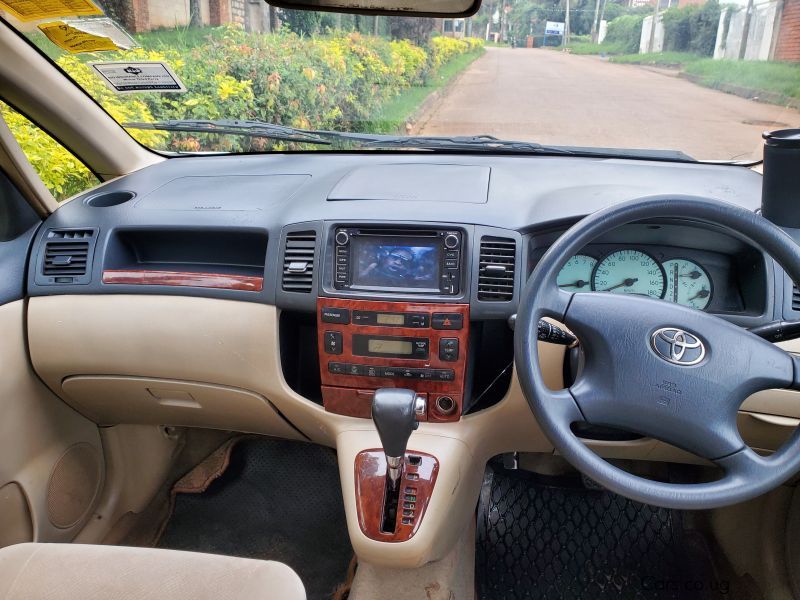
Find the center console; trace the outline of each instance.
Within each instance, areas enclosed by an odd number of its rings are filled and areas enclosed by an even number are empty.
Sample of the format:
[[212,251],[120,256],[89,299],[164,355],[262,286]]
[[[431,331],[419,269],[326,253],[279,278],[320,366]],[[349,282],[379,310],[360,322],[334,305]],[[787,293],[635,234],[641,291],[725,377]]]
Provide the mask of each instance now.
[[328,296],[318,297],[316,305],[322,400],[326,411],[348,416],[374,419],[383,447],[360,451],[354,458],[355,497],[360,531],[369,539],[387,542],[404,542],[415,536],[431,498],[439,469],[438,457],[405,447],[411,433],[410,424],[421,421],[451,422],[460,420],[466,397],[470,307],[464,296],[466,259],[464,230],[357,226],[336,226],[331,229],[325,267],[329,275],[324,286]]
[[465,233],[457,229],[432,229],[341,225],[331,229],[332,242],[326,262],[333,267],[327,290],[338,297],[319,297],[317,303],[317,319],[323,405],[328,412],[369,419],[373,392],[379,388],[402,388],[414,390],[425,402],[425,410],[417,417],[424,421],[458,421],[465,399],[469,334],[469,303],[460,303],[466,266]]
[[383,387],[400,387],[414,390],[427,400],[427,410],[420,420],[437,421],[458,421],[464,401],[469,327],[469,304],[431,304],[319,298],[317,306],[323,406],[330,412],[368,419],[374,390]]

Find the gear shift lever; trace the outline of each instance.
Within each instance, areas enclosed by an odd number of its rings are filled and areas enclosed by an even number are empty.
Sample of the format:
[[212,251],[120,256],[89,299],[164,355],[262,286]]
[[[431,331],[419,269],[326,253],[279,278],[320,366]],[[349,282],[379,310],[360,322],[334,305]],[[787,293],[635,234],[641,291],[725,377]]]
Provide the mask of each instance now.
[[388,476],[392,491],[396,489],[401,474],[403,461],[410,435],[418,427],[417,416],[424,415],[426,410],[424,398],[418,396],[413,390],[394,388],[380,388],[375,391],[372,403],[372,417],[379,435],[384,452],[386,456]]

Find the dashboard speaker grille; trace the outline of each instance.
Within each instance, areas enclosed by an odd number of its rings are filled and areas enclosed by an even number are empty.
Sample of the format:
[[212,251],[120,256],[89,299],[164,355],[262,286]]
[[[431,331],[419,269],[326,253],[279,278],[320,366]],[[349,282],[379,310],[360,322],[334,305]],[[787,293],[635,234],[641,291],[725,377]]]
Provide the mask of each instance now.
[[282,287],[284,291],[303,293],[310,293],[313,288],[313,279],[315,264],[316,233],[312,231],[299,231],[287,233],[283,262]]
[[511,301],[514,297],[516,244],[514,239],[486,236],[481,239],[480,250],[478,284],[478,301]]

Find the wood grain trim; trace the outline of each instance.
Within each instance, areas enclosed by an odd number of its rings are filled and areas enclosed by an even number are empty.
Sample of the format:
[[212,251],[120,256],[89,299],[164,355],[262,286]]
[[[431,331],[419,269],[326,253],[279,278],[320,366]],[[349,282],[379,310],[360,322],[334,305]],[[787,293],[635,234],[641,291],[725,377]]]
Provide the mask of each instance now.
[[[405,542],[417,532],[431,498],[439,468],[438,460],[430,454],[412,451],[407,452],[400,484],[400,500],[394,533],[381,532],[381,524],[386,488],[386,462],[384,453],[380,448],[361,451],[354,460],[357,512],[359,525],[364,535],[374,540],[385,542]],[[406,488],[411,488],[415,497],[413,512],[413,517],[405,517],[412,522],[404,524],[403,505]],[[418,465],[411,465],[408,459],[413,456],[421,458]]]
[[263,277],[213,273],[201,273],[170,271],[132,270],[103,270],[103,284],[149,285],[198,287],[258,292],[263,290]]
[[[326,411],[349,416],[369,417],[371,399],[366,401],[363,395],[356,397],[355,391],[373,390],[383,387],[401,387],[427,394],[429,400],[427,421],[452,422],[460,420],[466,383],[469,334],[469,304],[459,304],[357,300],[321,297],[317,300],[318,346],[323,402]],[[430,328],[392,327],[367,325],[324,323],[321,318],[322,308],[347,308],[352,313],[356,310],[401,313],[443,313],[458,314],[462,316],[463,327],[459,330],[442,330]],[[430,351],[428,359],[387,358],[358,356],[353,353],[352,335],[357,333],[392,336],[427,337],[430,342]],[[416,379],[356,376],[329,373],[328,362],[337,362],[370,366],[399,366],[413,368],[446,369],[455,371],[453,381],[424,380]],[[455,338],[459,340],[459,359],[453,362],[440,360],[438,354],[439,340],[443,338]],[[343,339],[342,352],[338,354],[326,354],[324,343],[325,332],[340,332]],[[435,408],[435,399],[446,395],[455,401],[456,409],[450,414],[441,414]]]

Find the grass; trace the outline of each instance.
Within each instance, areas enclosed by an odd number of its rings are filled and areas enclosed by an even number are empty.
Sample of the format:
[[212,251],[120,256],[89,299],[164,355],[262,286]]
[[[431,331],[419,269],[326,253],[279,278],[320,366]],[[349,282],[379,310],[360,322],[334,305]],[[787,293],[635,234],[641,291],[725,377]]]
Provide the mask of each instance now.
[[380,133],[394,133],[403,130],[406,124],[430,94],[444,87],[457,75],[483,54],[483,50],[472,52],[458,56],[444,66],[435,74],[429,77],[424,85],[410,87],[385,104],[370,125],[369,130]]
[[698,61],[703,60],[703,57],[694,54],[681,52],[663,52],[659,53],[627,54],[611,57],[611,62],[626,64],[631,64],[680,67]]
[[224,29],[223,27],[213,28],[205,27],[201,28],[185,27],[151,31],[134,36],[138,43],[146,50],[161,50],[170,49],[185,50],[204,44],[209,37],[221,35]]
[[[571,42],[568,46],[572,54],[581,55],[611,55],[624,54],[625,50],[622,45],[613,43],[607,43],[597,44],[589,42]],[[553,48],[556,49],[561,49],[561,46]]]
[[766,92],[779,95],[785,99],[800,100],[800,64],[792,63],[757,61],[738,61],[705,59],[688,64],[684,70],[688,74],[694,76],[701,85],[717,89],[727,86],[735,86],[761,92]]

